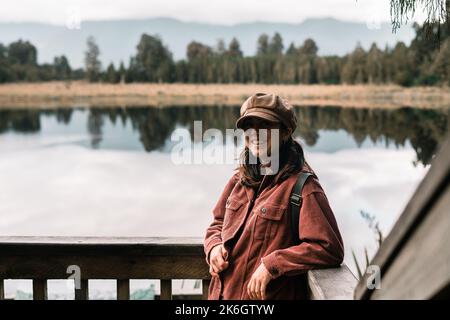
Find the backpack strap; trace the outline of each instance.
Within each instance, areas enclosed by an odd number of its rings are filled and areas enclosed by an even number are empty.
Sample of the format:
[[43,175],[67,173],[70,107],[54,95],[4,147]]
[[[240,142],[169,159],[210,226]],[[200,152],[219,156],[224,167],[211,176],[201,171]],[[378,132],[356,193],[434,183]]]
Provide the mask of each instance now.
[[300,210],[302,203],[302,195],[301,197],[303,187],[308,177],[314,175],[309,172],[300,172],[298,176],[297,180],[292,190],[290,197],[289,209],[291,220],[291,232],[292,236],[296,243],[299,242],[299,228]]

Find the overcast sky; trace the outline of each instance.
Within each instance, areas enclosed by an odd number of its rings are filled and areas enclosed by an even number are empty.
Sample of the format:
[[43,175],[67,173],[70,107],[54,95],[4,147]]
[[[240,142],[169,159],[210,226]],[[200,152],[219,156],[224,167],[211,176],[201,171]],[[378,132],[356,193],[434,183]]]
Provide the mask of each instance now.
[[[390,20],[389,9],[389,0],[228,0],[224,1],[212,0],[76,0],[7,0],[2,2],[2,7],[0,11],[0,22],[43,22],[55,24],[64,24],[75,15],[81,20],[98,20],[162,17],[171,17],[186,21],[208,22],[218,24],[233,24],[243,22],[261,21],[298,23],[306,18],[319,17],[332,17],[343,20],[357,21],[369,23],[386,22]],[[421,21],[423,15],[417,15],[414,20]]]

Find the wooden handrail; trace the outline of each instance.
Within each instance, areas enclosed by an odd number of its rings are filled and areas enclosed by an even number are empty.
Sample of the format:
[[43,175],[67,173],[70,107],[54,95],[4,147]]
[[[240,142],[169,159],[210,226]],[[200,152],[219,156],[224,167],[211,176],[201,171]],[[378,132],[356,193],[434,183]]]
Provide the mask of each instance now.
[[339,268],[318,269],[309,271],[307,277],[308,281],[309,297],[312,300],[353,300],[354,290],[357,284],[357,279],[345,264],[342,264]]
[[[0,237],[0,299],[4,297],[3,279],[33,279],[33,299],[47,300],[47,279],[68,279],[67,267],[76,266],[80,268],[81,284],[80,288],[75,290],[75,300],[88,300],[88,279],[117,279],[117,299],[126,300],[130,298],[129,279],[160,279],[161,283],[160,299],[172,299],[172,279],[202,279],[203,299],[207,298],[210,277],[204,255],[202,238],[194,238],[172,237],[168,238],[128,237],[113,238],[97,237]],[[344,264],[341,268],[315,270],[308,272],[308,281],[311,299],[346,299],[351,297],[356,280]]]

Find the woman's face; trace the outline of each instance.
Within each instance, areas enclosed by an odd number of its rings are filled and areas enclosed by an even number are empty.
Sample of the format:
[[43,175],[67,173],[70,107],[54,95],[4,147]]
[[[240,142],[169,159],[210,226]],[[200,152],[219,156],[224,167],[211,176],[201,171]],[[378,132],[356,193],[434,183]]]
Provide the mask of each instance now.
[[[247,132],[245,142],[247,148],[249,149],[253,156],[258,157],[266,155],[270,155],[270,151],[272,146],[272,139],[278,138],[281,139],[284,130],[280,130],[280,123],[266,120],[256,117],[249,117],[243,125],[243,129]],[[272,129],[278,129],[279,134],[274,137],[272,135]],[[266,129],[261,132],[260,133],[260,129]],[[246,131],[249,129],[254,129],[252,130]]]

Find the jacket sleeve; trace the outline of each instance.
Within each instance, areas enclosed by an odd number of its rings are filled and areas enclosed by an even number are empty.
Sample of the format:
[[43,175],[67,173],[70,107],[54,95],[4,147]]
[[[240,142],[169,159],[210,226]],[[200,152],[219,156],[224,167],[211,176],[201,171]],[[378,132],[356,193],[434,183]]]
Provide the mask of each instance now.
[[225,187],[216,205],[213,210],[213,221],[206,230],[206,234],[204,240],[204,249],[206,261],[209,266],[209,254],[212,248],[217,245],[222,243],[221,233],[222,229],[223,220],[225,212],[225,207],[227,199],[231,193],[235,185],[237,180],[236,173],[228,182]]
[[275,250],[262,258],[262,262],[272,276],[273,279],[283,275],[287,276],[300,274],[312,269],[324,267],[338,266],[343,262],[344,252],[343,242],[333,213],[330,207],[326,196],[323,191],[315,191],[303,197],[303,202],[300,211],[299,233],[301,242],[297,245],[281,249]]

